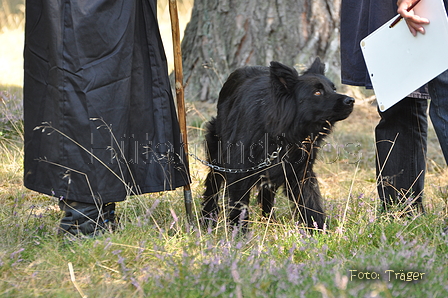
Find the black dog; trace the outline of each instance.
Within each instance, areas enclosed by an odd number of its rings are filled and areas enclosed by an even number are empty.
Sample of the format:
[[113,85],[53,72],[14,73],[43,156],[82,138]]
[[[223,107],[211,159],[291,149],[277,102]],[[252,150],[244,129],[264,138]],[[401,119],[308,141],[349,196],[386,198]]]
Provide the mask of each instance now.
[[229,218],[231,223],[246,226],[250,192],[253,187],[259,188],[258,200],[262,208],[263,216],[269,217],[274,201],[274,195],[279,187],[283,185],[288,198],[296,205],[295,214],[310,227],[322,228],[325,220],[318,183],[313,170],[313,165],[319,146],[325,135],[329,134],[334,123],[348,117],[353,109],[354,99],[345,95],[336,93],[334,85],[324,74],[325,65],[317,57],[311,67],[300,76],[295,70],[277,62],[271,62],[270,67],[246,67],[238,69],[230,75],[219,94],[217,117],[211,120],[208,124],[206,139],[210,163],[214,165],[206,178],[202,216],[206,224],[207,220],[216,221],[220,210],[218,202],[220,189],[226,189],[229,199]]

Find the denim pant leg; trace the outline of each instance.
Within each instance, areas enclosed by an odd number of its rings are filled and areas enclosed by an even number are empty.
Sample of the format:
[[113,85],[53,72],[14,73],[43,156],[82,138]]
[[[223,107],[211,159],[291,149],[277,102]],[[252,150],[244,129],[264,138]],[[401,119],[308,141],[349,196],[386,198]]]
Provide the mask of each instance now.
[[376,147],[377,152],[376,167],[378,183],[377,187],[380,199],[382,200],[384,210],[387,210],[390,204],[395,204],[409,202],[423,212],[422,201],[426,166],[427,136],[427,108],[428,104],[426,99],[417,99],[407,97],[384,112],[379,112],[381,119],[375,129]]
[[446,71],[431,81],[428,85],[428,90],[431,98],[430,111],[430,116],[440,144],[446,162],[448,165],[448,71]]

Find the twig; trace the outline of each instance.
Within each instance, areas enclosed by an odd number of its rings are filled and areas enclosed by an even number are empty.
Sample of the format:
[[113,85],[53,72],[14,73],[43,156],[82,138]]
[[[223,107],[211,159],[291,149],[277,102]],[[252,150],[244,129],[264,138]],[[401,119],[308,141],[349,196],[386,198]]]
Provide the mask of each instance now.
[[[185,164],[187,168],[187,172],[189,173],[189,165],[188,142],[187,136],[186,115],[183,80],[182,59],[178,13],[177,8],[177,0],[169,0],[169,8],[172,31],[173,47],[174,61],[175,83],[176,99],[177,101],[178,117],[179,124],[184,146],[185,158]],[[192,204],[192,198],[190,181],[188,181],[184,186],[184,199],[188,223],[193,225]]]
[[353,176],[351,185],[350,186],[349,193],[347,199],[346,205],[344,211],[343,217],[340,230],[341,230],[341,234],[340,234],[341,236],[344,229],[344,225],[346,220],[347,211],[349,206],[350,197],[352,193],[353,187],[355,180],[359,167],[359,162],[357,162],[355,171]]
[[68,264],[71,280],[73,284],[79,293],[81,297],[86,298],[87,298],[87,295],[84,294],[82,290],[78,285],[75,278],[73,266],[71,262],[68,263]]

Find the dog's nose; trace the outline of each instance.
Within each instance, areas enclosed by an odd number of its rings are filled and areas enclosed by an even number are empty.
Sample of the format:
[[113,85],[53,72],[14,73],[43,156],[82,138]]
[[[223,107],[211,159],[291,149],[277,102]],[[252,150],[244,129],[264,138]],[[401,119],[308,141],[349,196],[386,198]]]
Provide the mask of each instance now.
[[344,104],[347,105],[352,105],[355,101],[355,99],[351,97],[346,97],[343,101]]

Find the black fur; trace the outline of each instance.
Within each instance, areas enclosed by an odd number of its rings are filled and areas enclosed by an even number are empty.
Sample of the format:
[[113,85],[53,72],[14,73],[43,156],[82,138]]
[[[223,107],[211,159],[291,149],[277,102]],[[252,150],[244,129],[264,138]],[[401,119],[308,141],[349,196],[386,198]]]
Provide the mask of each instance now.
[[277,62],[271,62],[270,67],[246,67],[238,69],[230,75],[219,94],[217,116],[208,123],[206,139],[210,163],[229,169],[250,169],[260,164],[281,146],[279,157],[273,161],[271,166],[245,173],[231,173],[211,169],[206,179],[202,214],[205,222],[217,220],[220,209],[218,203],[220,190],[225,187],[229,198],[229,219],[232,224],[245,226],[249,216],[247,207],[251,189],[256,186],[259,190],[258,199],[264,216],[270,216],[274,201],[274,195],[279,187],[283,186],[288,197],[295,204],[296,215],[311,228],[315,227],[322,228],[325,220],[318,183],[313,170],[313,164],[320,144],[325,136],[330,133],[332,127],[335,122],[347,118],[353,109],[354,99],[345,95],[336,93],[333,83],[324,76],[324,65],[317,57],[311,67],[300,76],[295,70]]

